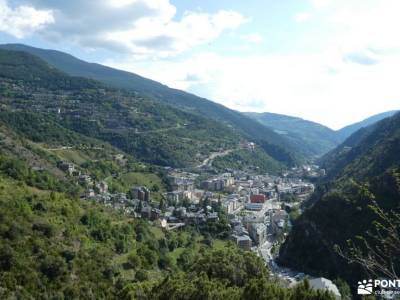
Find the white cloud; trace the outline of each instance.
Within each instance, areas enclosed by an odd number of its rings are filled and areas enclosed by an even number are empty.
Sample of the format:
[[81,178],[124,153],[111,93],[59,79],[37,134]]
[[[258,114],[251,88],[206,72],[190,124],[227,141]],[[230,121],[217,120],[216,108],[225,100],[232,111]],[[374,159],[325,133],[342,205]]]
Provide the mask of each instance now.
[[304,55],[268,55],[248,57],[222,56],[211,53],[203,53],[178,62],[159,61],[151,65],[128,61],[122,62],[107,61],[108,65],[129,70],[162,82],[172,87],[183,89],[196,93],[232,108],[244,111],[267,111],[288,114],[313,120],[332,127],[337,128],[382,111],[400,108],[400,91],[397,80],[400,75],[400,70],[397,66],[400,62],[400,55],[393,55],[384,62],[366,67],[356,64],[349,64],[343,61],[341,52],[325,52],[327,53]]
[[330,7],[329,6],[335,1],[331,0],[311,0],[312,3],[314,7],[318,8],[318,9]]
[[355,0],[350,7],[343,3],[339,3],[335,6],[335,10],[328,19],[332,28],[336,33],[332,43],[338,44],[345,50],[363,49],[367,48],[382,49],[400,49],[400,39],[398,38],[400,31],[400,18],[397,17],[400,10],[400,1],[395,0],[365,1]]
[[[249,20],[237,12],[226,10],[221,10],[213,14],[187,11],[178,21],[176,17],[176,7],[167,0],[76,0],[62,1],[40,0],[13,0],[18,4],[22,4],[28,1],[32,5],[31,10],[42,13],[42,18],[45,12],[52,11],[54,18],[52,24],[40,33],[41,37],[54,42],[70,42],[88,48],[96,49],[103,48],[116,52],[134,54],[138,58],[167,57],[176,55],[196,46],[209,43],[221,35],[224,31],[234,29]],[[20,19],[26,16],[26,12],[17,9],[13,14]],[[21,31],[10,30],[11,33],[21,35]],[[32,23],[32,19],[27,21]]]
[[294,18],[296,22],[301,23],[302,23],[308,20],[312,17],[312,14],[308,12],[303,12],[296,14]]
[[158,18],[145,18],[136,22],[135,28],[126,31],[114,32],[107,35],[107,38],[115,43],[122,41],[133,53],[156,56],[165,57],[181,53],[198,45],[209,43],[221,35],[223,31],[230,29],[234,29],[247,21],[244,17],[238,13],[231,11],[220,11],[213,15],[204,13],[186,12],[179,22],[170,20],[168,23],[162,23]]
[[23,5],[11,8],[6,0],[0,0],[0,30],[14,36],[18,38],[22,38],[44,27],[49,24],[54,22],[52,11],[48,10],[37,10],[31,6]]
[[312,15],[324,31],[324,39],[315,41],[322,43],[317,47],[319,52],[294,52],[283,55],[275,55],[269,54],[244,57],[220,55],[211,53],[200,53],[188,59],[172,61],[156,61],[150,64],[131,61],[107,61],[108,64],[135,72],[160,81],[170,86],[194,92],[235,109],[259,111],[269,111],[300,116],[337,128],[382,111],[400,108],[400,87],[396,81],[400,74],[398,66],[400,62],[400,18],[396,15],[400,8],[400,2],[396,0],[355,0],[350,2],[345,0],[315,0],[313,3],[315,10],[297,16],[298,21],[304,21]]
[[251,33],[253,34],[250,34],[242,36],[242,40],[244,40],[244,41],[256,44],[261,44],[264,40],[263,36],[261,34],[255,33]]
[[[167,84],[172,87],[188,90],[239,110],[269,111],[300,116],[337,128],[381,111],[400,108],[400,88],[397,82],[400,74],[400,17],[400,0],[310,0],[311,6],[309,11],[301,12],[293,17],[298,23],[312,19],[316,26],[310,31],[293,38],[291,34],[282,31],[282,38],[289,46],[290,50],[281,55],[271,54],[239,56],[211,53],[192,52],[189,58],[177,55],[197,46],[210,43],[227,31],[237,28],[249,20],[238,12],[222,10],[215,13],[187,12],[177,19],[175,6],[168,0],[76,0],[64,1],[42,0],[14,0],[13,8],[4,0],[0,0],[0,29],[19,37],[34,32],[49,40],[67,42],[94,49],[105,48],[115,52],[117,56],[104,62],[112,66],[132,71]],[[263,41],[263,37],[256,33],[246,35],[237,34],[240,40],[258,44]],[[307,50],[296,48],[296,44],[303,40],[308,41]],[[257,32],[259,28],[252,28]]]

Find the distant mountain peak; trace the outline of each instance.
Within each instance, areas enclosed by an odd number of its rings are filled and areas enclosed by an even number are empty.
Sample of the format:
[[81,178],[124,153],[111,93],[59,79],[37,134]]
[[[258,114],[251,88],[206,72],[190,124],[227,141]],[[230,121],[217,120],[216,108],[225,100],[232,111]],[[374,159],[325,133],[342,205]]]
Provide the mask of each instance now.
[[366,127],[375,123],[381,120],[392,116],[397,112],[400,110],[391,110],[393,111],[389,111],[373,115],[363,120],[349,125],[337,130],[337,133],[342,142],[343,141],[356,131],[364,127]]
[[289,139],[290,139],[305,151],[311,156],[319,156],[324,154],[337,146],[339,142],[334,131],[327,127],[318,123],[310,121],[297,117],[274,113],[265,112],[261,113],[249,112],[244,113],[244,114],[256,120],[262,124],[273,129],[277,133],[284,136]]

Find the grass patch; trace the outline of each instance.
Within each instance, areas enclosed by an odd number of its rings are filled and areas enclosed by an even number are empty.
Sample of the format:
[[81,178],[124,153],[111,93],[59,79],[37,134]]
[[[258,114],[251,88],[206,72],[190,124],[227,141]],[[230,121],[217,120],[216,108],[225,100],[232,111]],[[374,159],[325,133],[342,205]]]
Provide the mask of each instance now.
[[168,254],[171,259],[173,259],[173,260],[176,265],[177,261],[177,260],[182,253],[185,249],[184,247],[180,247],[180,248],[173,249],[175,250],[173,251]]
[[226,247],[229,243],[229,242],[230,241],[226,240],[215,239],[213,242],[213,248],[219,250],[220,250]]
[[65,160],[70,161],[75,164],[77,165],[81,165],[86,162],[92,159],[86,155],[86,154],[81,151],[74,149],[62,149],[58,150],[51,150],[52,153],[58,156],[61,160]]
[[116,178],[108,177],[107,181],[109,185],[117,186],[121,192],[127,192],[134,186],[145,186],[150,189],[151,193],[151,199],[158,202],[162,199],[162,193],[166,192],[166,188],[160,177],[155,174],[151,173],[132,172],[128,172],[120,175]]
[[163,188],[163,184],[160,178],[155,174],[149,173],[145,173],[132,172],[128,173],[122,174],[120,178],[122,183],[125,185],[142,185],[151,188],[156,184],[159,188]]
[[164,233],[161,228],[155,226],[151,226],[150,229],[150,230],[154,235],[157,240],[161,239],[165,237]]

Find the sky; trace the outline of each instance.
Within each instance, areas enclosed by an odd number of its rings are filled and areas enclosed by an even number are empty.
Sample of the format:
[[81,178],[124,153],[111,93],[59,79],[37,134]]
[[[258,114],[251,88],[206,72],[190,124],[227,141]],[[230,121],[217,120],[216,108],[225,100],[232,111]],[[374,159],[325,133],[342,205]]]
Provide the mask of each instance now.
[[317,122],[336,129],[363,119],[377,113],[400,108],[400,33],[400,0],[191,0],[71,0],[65,1],[43,0],[0,0],[0,43],[22,43],[38,47],[55,49],[68,52],[82,59],[133,72],[161,82],[171,87],[185,90],[240,111],[272,112],[296,116]]

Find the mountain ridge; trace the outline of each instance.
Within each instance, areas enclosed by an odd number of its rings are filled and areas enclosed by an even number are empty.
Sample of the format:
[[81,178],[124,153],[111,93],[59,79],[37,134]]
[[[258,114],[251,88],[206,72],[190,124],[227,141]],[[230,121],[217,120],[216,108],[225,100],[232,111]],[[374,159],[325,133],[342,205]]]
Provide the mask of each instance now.
[[277,160],[284,160],[291,161],[290,164],[295,165],[308,155],[297,150],[295,145],[272,130],[244,115],[212,101],[180,90],[170,88],[160,83],[129,72],[118,70],[95,63],[88,63],[63,52],[54,50],[46,50],[32,47],[20,44],[7,44],[0,45],[0,49],[4,49],[27,52],[39,57],[56,68],[72,76],[81,76],[99,81],[111,86],[118,88],[123,88],[138,93],[142,96],[149,97],[155,100],[178,106],[179,108],[211,118],[230,126],[250,140],[258,143],[266,152]]
[[354,133],[363,128],[375,124],[381,120],[392,116],[399,111],[393,110],[373,115],[361,121],[346,126],[338,130],[334,130],[322,124],[295,116],[266,112],[259,113],[257,112],[244,112],[243,114],[252,118],[262,124],[272,129],[277,133],[282,135],[289,139],[306,153],[311,156],[321,159],[322,156],[332,151],[341,144]]
[[[196,157],[192,153],[216,151],[221,147],[231,147],[239,143],[241,138],[233,130],[222,124],[210,119],[174,108],[168,105],[106,87],[101,83],[85,78],[72,77],[49,66],[39,58],[25,52],[5,50],[0,50],[0,90],[2,109],[0,115],[1,121],[28,138],[47,143],[59,142],[64,143],[68,141],[57,133],[61,130],[68,129],[86,136],[107,142],[136,157],[145,161],[162,165],[185,166],[196,163]],[[31,125],[28,120],[35,120]],[[153,134],[142,134],[150,131]]]
[[318,157],[324,154],[338,145],[339,141],[336,136],[335,131],[321,124],[303,119],[298,117],[266,112],[262,113],[246,112],[244,114],[256,120],[262,124],[273,129],[275,132],[285,136],[298,146],[303,148],[305,152],[312,156]]
[[380,120],[393,116],[396,112],[397,114],[398,110],[393,110],[384,112],[376,114],[375,114],[362,120],[361,121],[350,124],[336,131],[341,140],[342,141],[343,141],[349,137],[358,130],[364,127],[368,127],[368,126],[380,121]]

